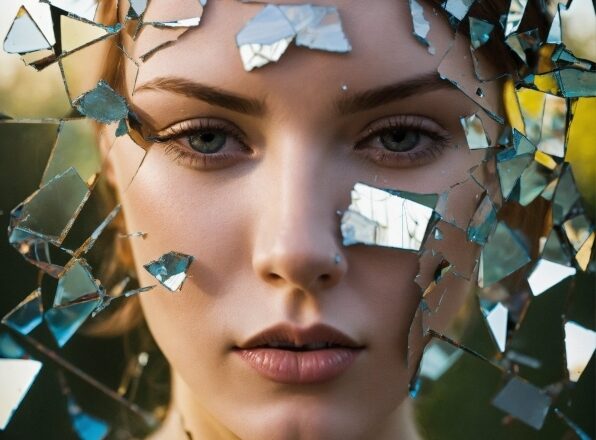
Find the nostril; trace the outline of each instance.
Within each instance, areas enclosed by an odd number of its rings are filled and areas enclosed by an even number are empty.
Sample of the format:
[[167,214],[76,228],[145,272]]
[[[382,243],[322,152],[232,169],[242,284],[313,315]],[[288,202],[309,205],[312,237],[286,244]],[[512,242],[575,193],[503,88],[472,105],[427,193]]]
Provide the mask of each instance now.
[[325,283],[329,281],[331,278],[332,277],[328,274],[321,274],[319,278],[321,282]]
[[269,272],[268,277],[271,281],[276,281],[282,278],[281,276],[275,273],[270,273]]

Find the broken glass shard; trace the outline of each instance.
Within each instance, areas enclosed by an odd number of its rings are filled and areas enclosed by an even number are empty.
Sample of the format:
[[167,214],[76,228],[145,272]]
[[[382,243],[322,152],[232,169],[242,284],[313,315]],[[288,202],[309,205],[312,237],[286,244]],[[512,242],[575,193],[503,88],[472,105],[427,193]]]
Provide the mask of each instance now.
[[128,114],[128,107],[124,98],[112,89],[107,82],[100,80],[94,89],[75,99],[74,105],[80,113],[88,117],[103,123],[107,123],[116,122],[126,118]]
[[594,245],[596,235],[593,231],[588,238],[577,252],[575,256],[575,260],[582,271],[587,271]]
[[194,259],[192,256],[176,252],[170,252],[163,255],[158,259],[144,265],[144,268],[164,286],[169,290],[173,292],[181,289],[184,282],[187,277],[187,272],[190,265]]
[[511,0],[507,16],[505,30],[505,36],[508,36],[514,32],[518,29],[521,23],[527,4],[527,0]]
[[463,354],[461,350],[445,342],[438,339],[434,339],[426,346],[421,362],[420,371],[420,375],[434,381],[438,380],[460,357]]
[[6,331],[0,331],[0,358],[21,359],[28,357],[28,355],[21,345],[18,344],[10,334]]
[[541,258],[564,265],[570,265],[570,254],[566,246],[560,239],[557,231],[553,228],[549,234],[542,250]]
[[356,183],[351,193],[351,203],[348,209],[342,214],[341,229],[344,245],[364,244],[419,251],[433,218],[434,209],[437,199],[435,194],[425,195],[379,189],[360,183]]
[[447,0],[442,7],[446,11],[455,18],[460,21],[464,19],[475,0]]
[[474,114],[469,116],[460,118],[460,121],[464,130],[468,146],[471,150],[487,148],[490,146],[490,141],[485,131],[481,118],[476,114]]
[[551,170],[543,166],[536,161],[532,161],[528,167],[523,172],[519,180],[519,190],[517,200],[522,206],[526,206],[539,196],[541,192],[545,189],[549,182],[552,174]]
[[549,32],[546,39],[546,43],[555,44],[560,44],[562,41],[561,11],[562,8],[567,8],[563,3],[559,3],[555,14],[553,18]]
[[10,238],[10,243],[17,247],[23,244],[17,241],[17,231],[23,231],[28,232],[42,239],[59,246],[64,239],[71,226],[90,194],[88,186],[80,177],[75,169],[71,167],[63,173],[56,176],[29,197],[11,213]]
[[91,268],[84,259],[75,259],[67,265],[64,272],[58,281],[56,292],[53,305],[55,307],[65,306],[101,295],[102,291],[101,286],[91,273]]
[[571,244],[576,251],[579,251],[591,234],[595,226],[590,221],[584,213],[582,215],[571,218],[563,223],[563,228],[568,239]]
[[75,251],[74,256],[78,257],[82,254],[87,253],[94,245],[106,228],[111,224],[121,211],[121,206],[119,203],[98,226],[79,248]]
[[556,70],[555,75],[557,80],[561,95],[566,98],[591,97],[596,96],[596,72],[572,68]]
[[71,52],[80,49],[119,32],[122,26],[119,23],[113,26],[107,26],[99,25],[85,21],[72,17],[62,15],[60,18],[61,22],[60,26],[61,36],[61,48],[64,56]]
[[500,351],[504,353],[507,336],[507,332],[508,310],[500,301],[495,304],[491,304],[490,306],[483,306],[482,311],[492,335]]
[[470,37],[471,43],[473,49],[477,49],[489,41],[491,32],[494,28],[494,25],[490,23],[480,19],[469,16]]
[[541,258],[531,272],[527,280],[532,292],[534,296],[538,296],[567,278],[576,274],[576,268],[557,263]]
[[58,131],[58,136],[42,178],[41,184],[44,185],[55,176],[64,172],[73,166],[83,181],[88,182],[93,176],[101,171],[101,156],[95,141],[96,133],[96,128],[91,120],[85,118],[61,121]]
[[68,413],[71,418],[73,428],[80,440],[101,440],[105,438],[110,430],[109,426],[106,422],[83,411],[74,399],[73,395],[69,395],[67,402],[67,407]]
[[530,383],[518,377],[512,377],[510,381],[503,387],[495,397],[492,402],[494,406],[532,427],[537,430],[541,429],[551,404],[551,398],[538,388]]
[[471,219],[467,229],[467,239],[481,245],[486,244],[488,238],[494,229],[497,222],[497,213],[488,195],[485,195],[481,202],[478,206],[475,213]]
[[546,94],[545,98],[543,115],[541,129],[540,141],[537,146],[539,150],[549,155],[561,158],[565,158],[565,143],[567,119],[567,99]]
[[295,37],[297,45],[314,49],[338,52],[350,52],[351,47],[342,29],[338,11],[335,7],[328,7],[307,5],[288,5],[280,6],[268,4],[240,30],[236,36],[236,40],[244,67],[248,71],[278,60]]
[[560,225],[565,221],[575,203],[576,204],[580,197],[576,186],[571,167],[569,164],[565,165],[561,174],[553,197],[552,214],[553,221],[555,225]]
[[95,15],[99,4],[99,0],[44,0],[51,4],[51,5],[90,21],[94,21]]
[[432,52],[431,45],[427,37],[430,30],[430,25],[424,16],[424,12],[423,8],[417,0],[409,0],[410,12],[411,12],[413,27],[413,34],[420,43],[429,48],[429,52],[433,53]]
[[130,6],[133,10],[137,18],[142,16],[145,12],[146,8],[147,8],[148,0],[129,0]]
[[565,323],[565,341],[567,368],[569,373],[570,381],[577,382],[583,372],[587,366],[596,348],[596,332],[584,327],[573,321],[569,321]]
[[2,397],[0,400],[0,430],[4,430],[30,388],[38,374],[42,366],[41,362],[35,360],[13,359],[0,359],[0,388],[2,391]]
[[53,307],[45,312],[44,318],[51,333],[60,347],[64,346],[68,341],[85,321],[93,311],[101,303],[101,297],[96,297],[85,301],[73,303],[75,304],[59,307]]
[[42,321],[43,311],[41,297],[41,289],[37,288],[8,313],[2,318],[2,323],[19,332],[26,335],[38,326]]
[[51,49],[52,47],[25,7],[21,6],[5,38],[3,48],[8,53],[13,53],[24,54],[46,49]]
[[496,227],[494,232],[489,238],[481,253],[478,281],[480,287],[487,287],[499,281],[524,266],[531,260],[528,251],[525,246],[514,232],[503,222],[499,222]]
[[505,42],[510,49],[515,52],[524,63],[527,63],[526,51],[536,52],[541,42],[538,29],[533,29],[522,33],[515,33],[510,35],[506,38]]

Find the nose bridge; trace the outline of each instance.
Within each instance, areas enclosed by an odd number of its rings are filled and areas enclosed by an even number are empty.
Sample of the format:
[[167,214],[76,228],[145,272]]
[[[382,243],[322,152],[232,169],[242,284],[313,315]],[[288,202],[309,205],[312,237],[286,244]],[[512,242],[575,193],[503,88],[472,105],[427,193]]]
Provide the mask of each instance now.
[[347,268],[340,248],[338,219],[336,211],[333,189],[323,183],[328,179],[323,174],[325,166],[325,150],[303,137],[282,136],[270,150],[269,158],[264,165],[264,184],[269,187],[270,200],[261,217],[253,258],[253,266],[258,275],[267,282],[305,291],[319,290],[333,286],[340,280]]

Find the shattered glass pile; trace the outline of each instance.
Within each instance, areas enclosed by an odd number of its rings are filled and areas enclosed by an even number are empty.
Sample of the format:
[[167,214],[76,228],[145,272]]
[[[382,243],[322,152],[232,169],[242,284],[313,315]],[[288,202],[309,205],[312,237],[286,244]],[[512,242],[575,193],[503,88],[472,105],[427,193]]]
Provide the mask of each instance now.
[[[574,148],[571,133],[585,100],[596,95],[596,61],[576,56],[565,39],[564,27],[580,1],[558,3],[546,41],[540,41],[538,29],[524,29],[522,25],[527,1],[513,0],[500,23],[491,23],[470,15],[475,0],[447,0],[441,4],[455,30],[465,23],[469,29],[469,39],[458,31],[437,72],[479,105],[479,112],[460,118],[469,149],[485,151],[485,161],[469,171],[469,179],[440,194],[420,194],[356,183],[351,194],[351,204],[341,214],[341,231],[344,246],[363,245],[389,247],[416,253],[432,273],[418,275],[423,334],[431,337],[410,392],[423,403],[428,388],[440,389],[450,376],[470,379],[457,394],[502,415],[504,425],[520,422],[539,432],[547,425],[584,439],[594,438],[594,429],[578,419],[577,394],[593,392],[595,333],[593,316],[587,318],[582,308],[594,306],[594,290],[577,288],[576,279],[594,274],[594,224],[579,193],[567,153]],[[10,212],[9,244],[40,272],[39,285],[33,292],[14,293],[16,306],[3,317],[0,332],[0,428],[4,430],[45,364],[74,375],[152,424],[154,418],[125,397],[126,393],[109,389],[60,356],[60,351],[87,320],[92,319],[113,303],[153,289],[159,283],[173,293],[181,290],[194,257],[171,250],[144,265],[157,284],[129,288],[127,277],[108,290],[96,276],[87,258],[108,226],[122,214],[117,203],[99,224],[85,224],[87,206],[103,177],[101,159],[92,160],[94,145],[66,142],[82,130],[93,131],[93,123],[105,124],[116,136],[129,136],[139,145],[140,165],[150,140],[124,98],[102,79],[89,85],[74,78],[74,68],[95,58],[94,46],[105,45],[115,48],[133,69],[199,25],[207,0],[191,1],[194,13],[182,16],[155,17],[147,0],[130,0],[124,23],[103,24],[95,21],[97,1],[46,0],[33,14],[24,7],[19,9],[4,40],[3,51],[20,57],[25,64],[39,71],[58,66],[74,116],[60,119],[19,120],[0,113],[0,142],[3,146],[14,133],[43,127],[54,133],[54,146],[38,189]],[[248,71],[279,61],[291,43],[311,49],[341,53],[352,50],[335,6],[263,4],[263,8],[238,31],[236,41],[244,68]],[[448,291],[445,286],[454,278],[473,279],[477,274],[478,288],[467,310],[468,331],[438,330],[434,326]],[[510,204],[523,207],[548,204],[546,224],[539,234],[539,250],[533,250],[522,229],[510,225],[502,213]],[[68,413],[78,437],[87,440],[104,438],[111,429],[109,423],[82,410],[61,375]],[[519,75],[492,71],[482,52],[493,36],[495,27],[504,29],[505,43],[525,67]],[[435,57],[425,3],[409,0],[414,37]],[[161,43],[134,59],[119,45],[118,34],[125,33],[132,38],[142,32],[158,35]],[[481,188],[478,203],[469,219],[463,220],[450,204],[450,197],[470,184]],[[506,79],[511,87],[507,118],[484,97],[486,83]],[[463,84],[460,72],[453,68],[458,45],[464,45],[476,74],[473,87]],[[451,231],[478,250],[478,257],[470,261],[452,253],[444,231]],[[501,139],[490,139],[484,129],[488,118],[503,124]],[[53,347],[35,339],[42,326],[54,337]],[[120,239],[143,239],[147,233],[139,230]],[[74,229],[86,231],[83,242],[71,236]],[[530,59],[540,58],[539,69],[530,70]]]

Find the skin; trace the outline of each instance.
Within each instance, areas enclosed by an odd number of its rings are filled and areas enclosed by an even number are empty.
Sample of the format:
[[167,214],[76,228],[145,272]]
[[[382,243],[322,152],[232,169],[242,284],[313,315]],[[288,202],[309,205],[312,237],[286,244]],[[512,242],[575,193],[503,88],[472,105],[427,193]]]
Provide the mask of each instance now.
[[[337,211],[347,209],[355,182],[421,193],[439,193],[469,178],[468,170],[482,161],[485,152],[469,150],[458,118],[479,112],[492,139],[497,137],[497,128],[475,103],[455,89],[444,88],[399,99],[378,107],[340,116],[333,105],[341,97],[434,73],[453,35],[444,18],[426,9],[436,53],[433,57],[411,34],[411,17],[406,2],[381,1],[372,8],[359,0],[341,2],[340,13],[345,31],[354,49],[347,55],[290,47],[277,63],[245,73],[235,42],[235,34],[263,6],[228,0],[209,3],[199,27],[142,63],[134,95],[127,89],[129,104],[162,134],[171,126],[196,125],[198,120],[218,119],[244,133],[248,151],[231,138],[223,151],[233,158],[206,170],[201,159],[178,158],[159,143],[150,148],[132,184],[128,184],[139,163],[141,149],[126,136],[114,140],[106,133],[101,143],[112,146],[109,155],[110,175],[119,191],[128,231],[147,231],[147,238],[130,240],[142,286],[156,283],[141,265],[173,249],[196,257],[181,293],[171,293],[160,287],[140,296],[143,313],[158,344],[171,364],[173,375],[173,399],[169,417],[156,438],[183,438],[180,415],[194,438],[291,439],[415,438],[405,401],[409,382],[415,372],[424,344],[421,313],[417,313],[421,292],[414,280],[419,271],[428,282],[438,262],[402,250],[365,246],[342,247]],[[231,352],[231,348],[268,327],[283,322],[305,327],[321,322],[337,328],[367,347],[348,370],[332,382],[316,385],[284,385],[264,379]],[[384,161],[378,159],[384,147],[377,137],[367,141],[362,149],[354,146],[370,132],[371,123],[385,125],[406,116],[449,136],[443,149],[423,133],[415,161],[403,154]],[[143,85],[161,76],[184,78],[265,103],[268,111],[260,116],[247,115],[154,87],[141,91]],[[462,259],[461,267],[475,260],[477,249],[466,242],[464,232],[450,227],[445,233],[450,245],[441,250],[446,259]],[[462,187],[449,201],[452,213],[473,213],[482,187]],[[149,32],[135,40],[125,39],[125,48],[134,59],[159,42],[159,34]],[[452,294],[445,317],[433,316],[436,327],[444,326],[461,303],[463,295]],[[443,284],[451,292],[468,292],[472,283],[461,277],[448,277]],[[155,16],[175,8],[184,17],[183,4],[152,0]],[[186,137],[174,141],[178,148],[193,155]],[[485,99],[498,101],[498,90],[488,85]],[[126,68],[127,84],[132,84],[133,70]]]

